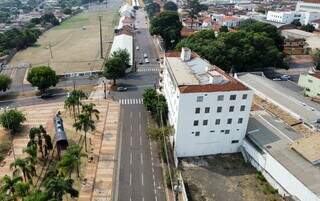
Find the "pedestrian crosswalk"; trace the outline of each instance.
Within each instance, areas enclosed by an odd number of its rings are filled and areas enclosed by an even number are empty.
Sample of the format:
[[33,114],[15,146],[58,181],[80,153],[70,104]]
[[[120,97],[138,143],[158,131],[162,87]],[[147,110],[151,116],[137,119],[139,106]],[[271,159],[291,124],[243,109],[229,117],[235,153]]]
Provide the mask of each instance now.
[[142,98],[139,98],[135,99],[121,99],[117,101],[122,105],[130,105],[139,104],[143,104],[143,100]]
[[147,68],[139,68],[138,67],[137,72],[148,72],[146,71],[152,72],[150,71],[155,72],[159,72],[160,70],[160,68],[149,68],[145,67]]

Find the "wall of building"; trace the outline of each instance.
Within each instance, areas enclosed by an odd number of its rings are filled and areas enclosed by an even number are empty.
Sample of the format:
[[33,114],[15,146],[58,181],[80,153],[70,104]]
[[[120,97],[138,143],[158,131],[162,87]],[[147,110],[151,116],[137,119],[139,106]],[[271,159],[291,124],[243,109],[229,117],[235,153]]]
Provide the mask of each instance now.
[[301,74],[299,78],[298,85],[304,88],[305,89],[304,91],[305,95],[312,97],[316,96],[320,96],[320,79],[317,78],[311,75],[307,74]]
[[[252,91],[237,91],[235,92],[223,92],[201,93],[188,93],[180,94],[179,99],[179,105],[176,112],[177,116],[175,139],[175,149],[178,157],[196,156],[223,153],[229,153],[238,152],[246,131],[253,94]],[[197,102],[197,96],[203,96],[203,102]],[[218,101],[218,95],[224,95],[224,100]],[[229,100],[231,95],[237,95],[236,100]],[[230,106],[234,106],[234,112],[229,112]],[[242,94],[247,94],[247,99],[242,99]],[[245,106],[245,111],[240,111],[241,105]],[[222,112],[217,112],[217,107],[222,107]],[[209,107],[209,112],[205,114],[205,108]],[[220,123],[216,126],[216,120],[220,118]],[[231,125],[227,123],[228,119],[232,119]],[[200,112],[196,114],[196,108],[200,108]],[[198,126],[194,125],[194,121],[198,121]],[[242,123],[238,123],[239,118],[242,118]],[[207,121],[207,125],[204,125],[204,121]]]
[[298,3],[297,1],[296,10],[296,11],[300,11],[315,12],[320,12],[320,4],[318,3],[310,3],[299,1]]
[[279,191],[279,194],[284,195],[288,195],[288,193],[296,197],[302,201],[319,201],[320,198],[310,190],[300,181],[293,175],[283,166],[269,154],[265,152],[263,153],[260,152],[245,139],[243,145],[247,153],[250,163],[260,171],[261,171],[270,184]]

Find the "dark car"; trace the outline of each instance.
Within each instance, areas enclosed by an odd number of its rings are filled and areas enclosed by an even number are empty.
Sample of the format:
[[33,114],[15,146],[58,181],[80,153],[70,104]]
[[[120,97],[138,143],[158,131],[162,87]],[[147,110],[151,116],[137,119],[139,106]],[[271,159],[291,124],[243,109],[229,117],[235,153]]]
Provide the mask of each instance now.
[[51,98],[55,95],[51,93],[43,93],[43,95],[42,93],[40,97],[43,99],[46,99]]
[[119,87],[118,86],[117,91],[121,92],[122,91],[127,91],[128,90],[127,87]]

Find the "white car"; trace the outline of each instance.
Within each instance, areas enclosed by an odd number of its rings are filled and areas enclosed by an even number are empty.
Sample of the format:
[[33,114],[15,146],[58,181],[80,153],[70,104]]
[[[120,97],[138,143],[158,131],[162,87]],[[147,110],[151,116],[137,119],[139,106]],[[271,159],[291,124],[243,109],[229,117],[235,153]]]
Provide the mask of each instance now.
[[146,64],[150,63],[149,59],[146,58],[145,61],[145,63],[148,63]]
[[291,76],[290,78],[290,75],[282,75],[281,78],[281,80],[290,80]]
[[149,57],[148,56],[145,52],[143,56],[145,57],[143,58],[145,58]]
[[136,46],[136,50],[139,50],[140,49],[139,46]]

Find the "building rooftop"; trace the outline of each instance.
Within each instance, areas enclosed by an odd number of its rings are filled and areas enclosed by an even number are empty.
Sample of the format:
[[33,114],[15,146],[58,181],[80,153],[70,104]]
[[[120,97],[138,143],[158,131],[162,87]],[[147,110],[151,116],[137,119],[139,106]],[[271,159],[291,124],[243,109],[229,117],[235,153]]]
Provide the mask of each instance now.
[[[264,111],[259,111],[252,114],[249,121],[247,131],[247,138],[264,152],[268,153],[283,166],[301,182],[309,189],[315,193],[315,194],[320,195],[320,171],[319,166],[314,165],[308,161],[298,153],[291,148],[291,145],[294,141],[299,140],[300,135],[296,133],[289,127],[285,124],[281,122]],[[317,153],[318,159],[319,157],[320,150],[315,148],[313,151]],[[306,147],[310,146],[310,144],[306,142],[303,146]]]
[[313,36],[313,34],[309,32],[304,31],[297,29],[284,29],[286,30],[282,30],[282,35],[284,35],[286,37],[296,37],[307,38]]
[[170,75],[176,83],[179,88],[181,93],[204,92],[225,91],[229,91],[248,90],[248,88],[216,66],[210,64],[210,63],[194,53],[191,53],[191,50],[187,48],[183,48],[182,51],[187,51],[182,57],[183,53],[177,52],[171,52],[166,54],[165,63],[168,68],[168,71]]
[[255,91],[256,94],[271,101],[272,103],[277,105],[287,112],[294,116],[295,118],[300,119],[309,126],[316,127],[316,122],[320,117],[320,105],[311,101],[306,98],[301,94],[284,87],[276,82],[268,79],[265,77],[260,76],[249,73],[244,73],[246,74],[241,74],[237,75],[238,79],[244,84]]

